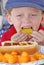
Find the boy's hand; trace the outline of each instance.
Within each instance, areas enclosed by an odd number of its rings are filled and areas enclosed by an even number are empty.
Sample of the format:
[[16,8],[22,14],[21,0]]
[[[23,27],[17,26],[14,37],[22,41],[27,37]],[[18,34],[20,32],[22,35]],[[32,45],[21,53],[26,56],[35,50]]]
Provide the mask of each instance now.
[[37,31],[39,32],[33,31],[34,32],[30,35],[32,36],[31,40],[34,41],[38,42],[39,44],[44,45],[44,31],[42,30]]
[[25,41],[28,37],[29,36],[25,33],[18,33],[14,34],[11,38],[11,41],[20,42],[21,41]]

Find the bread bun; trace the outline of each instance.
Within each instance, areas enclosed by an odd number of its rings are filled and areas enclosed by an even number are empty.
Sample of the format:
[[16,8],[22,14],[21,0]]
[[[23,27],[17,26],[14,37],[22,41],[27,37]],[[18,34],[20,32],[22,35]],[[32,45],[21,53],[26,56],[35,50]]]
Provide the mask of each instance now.
[[[32,54],[38,50],[38,43],[36,42],[30,42],[32,41],[28,42],[19,42],[19,44],[18,44],[14,42],[15,44],[16,45],[10,45],[12,46],[8,45],[10,46],[4,46],[5,43],[6,42],[6,43],[10,43],[12,41],[5,41],[4,43],[3,41],[2,44],[3,46],[0,46],[0,52],[5,53],[6,52],[10,53],[9,52],[15,51],[19,53],[22,53],[20,52],[25,51],[29,53],[30,54]],[[26,43],[26,44],[25,45],[25,43]],[[13,43],[13,42],[12,42],[12,43]]]
[[33,31],[31,28],[25,28],[20,30],[22,31],[20,32],[25,32],[30,35]]

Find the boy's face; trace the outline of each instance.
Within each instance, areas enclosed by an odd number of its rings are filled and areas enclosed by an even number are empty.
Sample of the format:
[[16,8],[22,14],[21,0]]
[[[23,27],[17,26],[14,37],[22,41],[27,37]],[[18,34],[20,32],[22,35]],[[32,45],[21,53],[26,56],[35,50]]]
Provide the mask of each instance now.
[[26,7],[22,7],[20,8],[16,8],[12,9],[10,17],[11,22],[15,27],[18,33],[21,29],[22,28],[32,28],[34,30],[38,30],[39,27],[42,19],[42,14],[41,10],[35,9],[36,8]]

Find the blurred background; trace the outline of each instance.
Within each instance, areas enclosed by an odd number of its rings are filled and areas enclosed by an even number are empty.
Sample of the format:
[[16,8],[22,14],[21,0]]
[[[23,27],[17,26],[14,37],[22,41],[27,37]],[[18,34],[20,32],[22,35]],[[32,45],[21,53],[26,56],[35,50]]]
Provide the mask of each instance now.
[[5,14],[5,7],[7,0],[0,0],[0,39],[5,31],[6,33],[6,29],[7,31],[10,27],[10,26],[6,19]]

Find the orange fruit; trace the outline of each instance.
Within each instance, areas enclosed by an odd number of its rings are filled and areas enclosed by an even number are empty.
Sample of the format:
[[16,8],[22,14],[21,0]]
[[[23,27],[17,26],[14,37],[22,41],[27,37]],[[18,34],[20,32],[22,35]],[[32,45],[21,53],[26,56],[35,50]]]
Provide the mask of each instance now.
[[44,59],[44,54],[41,54],[41,58]]
[[13,57],[15,63],[18,62],[18,57],[17,52],[12,52],[11,54]]
[[12,64],[18,62],[18,58],[15,52],[10,53],[12,54],[6,53],[5,54],[5,58],[6,58],[8,63]]
[[17,52],[13,52],[15,51],[11,52],[12,55],[17,55]]
[[3,62],[7,62],[7,60],[4,54],[2,61]]
[[3,56],[2,52],[1,54],[0,52],[0,62],[2,62]]
[[29,59],[31,62],[34,61],[35,61],[37,60],[33,57],[35,56],[30,56]]
[[41,59],[41,53],[36,52],[34,55],[34,56],[37,60]]
[[11,55],[9,55],[7,59],[8,59],[8,63],[13,64],[14,62],[13,56]]
[[20,55],[18,55],[18,63],[20,63]]
[[29,58],[26,56],[19,56],[19,63],[25,63],[29,61]]
[[9,53],[5,53],[4,56],[8,61],[8,58],[10,54]]
[[18,61],[18,55],[15,55],[13,56],[14,62],[15,63],[19,62]]
[[10,54],[8,58],[8,63],[12,64],[18,62],[18,58],[16,54],[15,56]]
[[29,61],[29,54],[26,52],[22,52],[20,56],[19,57],[19,61],[20,63],[24,63]]
[[28,56],[30,55],[26,52],[24,50],[21,54],[21,56]]

